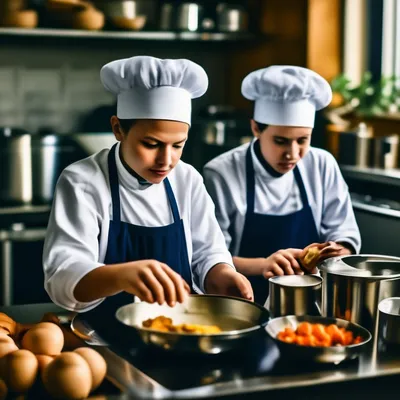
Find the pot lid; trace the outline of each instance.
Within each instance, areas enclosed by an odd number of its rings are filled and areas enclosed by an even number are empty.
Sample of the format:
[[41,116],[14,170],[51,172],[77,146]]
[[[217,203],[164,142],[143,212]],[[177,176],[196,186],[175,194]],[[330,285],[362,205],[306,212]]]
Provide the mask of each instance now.
[[350,277],[361,278],[376,280],[382,280],[400,278],[400,258],[398,257],[379,255],[368,255],[353,255],[341,257],[333,257],[322,262],[318,268],[323,271],[331,274]]

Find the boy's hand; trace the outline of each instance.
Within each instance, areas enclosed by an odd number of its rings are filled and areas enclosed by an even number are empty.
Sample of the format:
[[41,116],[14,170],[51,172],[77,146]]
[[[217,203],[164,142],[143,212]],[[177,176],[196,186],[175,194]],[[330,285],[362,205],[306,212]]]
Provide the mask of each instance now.
[[207,274],[205,282],[205,289],[207,294],[216,294],[237,297],[252,301],[254,300],[253,291],[250,283],[246,277],[233,269],[233,268],[226,264],[217,264]]
[[182,303],[190,292],[190,286],[183,280],[181,276],[165,264],[154,260],[140,260],[121,265],[118,275],[119,286],[121,290],[137,296],[143,301],[151,303],[156,302],[161,305],[165,302],[170,306],[174,306],[176,302]]

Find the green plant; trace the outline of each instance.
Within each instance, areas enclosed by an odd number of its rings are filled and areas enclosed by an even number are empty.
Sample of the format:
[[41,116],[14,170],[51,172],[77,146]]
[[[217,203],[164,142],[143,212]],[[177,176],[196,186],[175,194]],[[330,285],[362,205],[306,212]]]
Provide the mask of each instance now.
[[360,84],[356,86],[343,74],[336,77],[331,83],[332,91],[341,95],[345,103],[350,106],[351,111],[356,114],[368,117],[398,111],[400,106],[400,78],[395,76],[391,77],[383,77],[378,80],[373,80],[371,72],[365,72],[362,77]]

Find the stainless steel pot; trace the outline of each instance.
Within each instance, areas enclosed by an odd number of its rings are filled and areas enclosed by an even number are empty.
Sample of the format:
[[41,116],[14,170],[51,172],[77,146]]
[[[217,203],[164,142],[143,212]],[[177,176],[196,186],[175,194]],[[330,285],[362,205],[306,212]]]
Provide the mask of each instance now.
[[303,315],[308,315],[321,316],[320,308],[322,284],[322,278],[314,275],[286,275],[284,276],[276,276],[269,279],[269,310],[272,318],[290,315],[302,316]]
[[186,2],[179,5],[177,9],[177,29],[184,31],[189,31],[194,32],[200,30],[204,12],[203,8],[200,4],[192,2],[192,3]]
[[[145,302],[128,304],[118,309],[116,313],[116,318],[137,333],[144,344],[169,351],[173,350],[184,353],[217,354],[241,347],[256,335],[264,333],[264,328],[269,320],[269,313],[265,308],[251,302],[237,298],[212,295],[191,295],[184,304],[176,304],[173,308],[166,305],[150,304]],[[142,322],[150,318],[154,318],[161,315],[171,318],[174,324],[188,323],[193,324],[216,325],[222,329],[223,333],[208,335],[188,334],[165,332],[143,328]]]
[[379,311],[379,335],[386,343],[400,344],[400,297],[392,297],[384,299],[380,302],[378,307]]
[[378,305],[380,301],[386,298],[400,295],[400,258],[380,255],[352,255],[354,256],[335,257],[324,261],[320,266],[321,275],[323,279],[322,292],[322,316],[341,318],[359,324],[367,329],[376,337],[378,316]]
[[32,198],[32,186],[31,155],[31,135],[25,130],[7,127],[0,128],[0,202],[7,205],[18,204],[26,204],[31,202]]
[[73,162],[83,158],[85,154],[79,151],[77,144],[68,135],[46,134],[38,134],[32,138],[32,181],[33,185],[32,194],[32,201],[37,204],[50,203],[53,199],[56,183],[63,169]]
[[398,155],[399,137],[396,135],[387,136],[379,137],[374,138],[374,162],[373,166],[377,168],[397,168],[398,162]]
[[339,139],[338,162],[341,164],[362,167],[370,167],[372,164],[373,155],[372,136],[371,132],[362,130],[361,132],[357,131],[353,132],[339,132]]
[[115,18],[120,18],[133,19],[139,16],[146,16],[147,25],[154,26],[155,22],[156,10],[156,0],[97,0],[95,3],[97,8],[104,12],[105,16],[110,19]]
[[221,3],[217,5],[217,26],[219,31],[224,32],[244,32],[248,30],[248,16],[246,10],[242,7],[238,5],[232,5],[225,3]]

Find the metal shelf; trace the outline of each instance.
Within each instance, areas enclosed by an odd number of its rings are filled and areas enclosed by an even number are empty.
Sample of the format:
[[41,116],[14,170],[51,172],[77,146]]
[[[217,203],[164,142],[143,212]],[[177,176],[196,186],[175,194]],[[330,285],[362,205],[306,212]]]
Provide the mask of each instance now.
[[50,212],[51,206],[49,205],[26,205],[22,206],[0,206],[0,216],[3,215],[24,214],[30,214],[45,213]]
[[240,32],[226,33],[220,32],[181,32],[159,31],[91,31],[68,29],[38,28],[33,29],[15,28],[0,28],[0,36],[20,37],[27,38],[33,37],[44,38],[65,38],[105,40],[143,40],[172,41],[176,40],[187,41],[208,41],[212,42],[229,41],[242,41],[255,39],[255,35],[250,33]]

